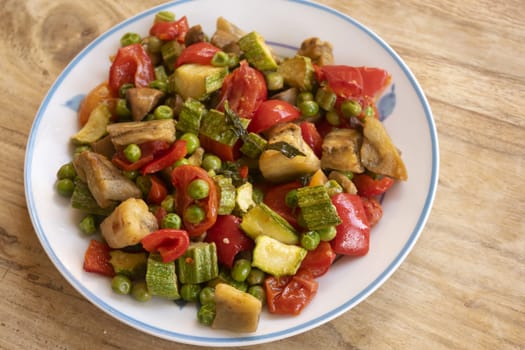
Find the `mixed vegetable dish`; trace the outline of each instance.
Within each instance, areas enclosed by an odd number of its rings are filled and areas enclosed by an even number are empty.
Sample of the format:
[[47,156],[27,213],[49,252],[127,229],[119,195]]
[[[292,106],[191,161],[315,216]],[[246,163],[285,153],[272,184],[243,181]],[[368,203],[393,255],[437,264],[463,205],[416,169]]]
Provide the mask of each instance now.
[[163,11],[156,14],[148,34],[126,33],[110,62],[108,78],[86,95],[78,109],[79,131],[71,137],[75,150],[71,161],[59,168],[55,186],[59,193],[70,198],[72,207],[84,213],[78,227],[89,237],[83,263],[84,271],[104,275],[115,292],[145,302],[154,297],[196,304],[198,322],[204,325],[239,332],[256,332],[262,310],[281,315],[298,315],[313,299],[319,287],[318,278],[328,272],[337,256],[361,257],[369,251],[370,231],[382,217],[380,197],[398,181],[407,181],[407,171],[398,151],[378,117],[375,101],[391,81],[390,73],[380,68],[335,64],[332,45],[318,38],[306,38],[292,57],[277,56],[258,31],[246,32],[224,18],[218,17],[216,30],[210,38],[199,25],[190,26],[187,17],[176,18],[172,12]]

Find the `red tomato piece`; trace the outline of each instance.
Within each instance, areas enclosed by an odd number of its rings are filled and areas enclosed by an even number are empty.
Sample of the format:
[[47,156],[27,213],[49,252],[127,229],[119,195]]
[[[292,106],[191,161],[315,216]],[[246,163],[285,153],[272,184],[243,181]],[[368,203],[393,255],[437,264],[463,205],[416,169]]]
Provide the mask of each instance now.
[[240,66],[228,75],[223,82],[219,103],[216,109],[224,110],[224,102],[228,101],[230,108],[241,117],[251,119],[260,105],[267,97],[267,88],[265,79],[263,74],[257,70],[249,66],[248,62],[244,60],[240,62]]
[[205,240],[207,242],[215,242],[217,249],[218,261],[229,268],[232,268],[235,257],[239,252],[253,250],[254,244],[253,240],[246,236],[240,228],[241,219],[233,215],[219,215],[216,222],[207,232]]
[[375,100],[391,82],[391,75],[385,70],[379,68],[367,67],[357,67],[360,71],[362,77],[363,83],[363,88],[362,95],[370,97]]
[[178,160],[182,158],[187,154],[186,141],[184,140],[176,140],[168,150],[165,154],[163,154],[143,167],[141,172],[144,174],[151,174],[157,172],[170,166],[174,164]]
[[394,183],[394,179],[387,176],[380,176],[376,179],[368,174],[364,173],[363,174],[355,174],[352,180],[354,183],[358,191],[358,194],[362,196],[367,197],[377,196],[382,194],[388,190]]
[[191,63],[205,65],[210,65],[213,58],[217,52],[221,51],[219,48],[210,43],[206,42],[199,42],[189,46],[184,49],[178,58],[175,66],[177,67],[184,64]]
[[336,256],[335,252],[333,251],[330,243],[322,241],[315,250],[308,252],[306,256],[303,260],[301,264],[301,269],[309,271],[314,277],[319,277],[325,274],[330,268]]
[[97,273],[109,277],[113,277],[115,274],[113,267],[110,263],[111,256],[110,255],[110,248],[107,244],[94,239],[92,239],[85,253],[83,267],[85,271],[90,272]]
[[357,195],[346,193],[339,193],[331,197],[332,202],[336,208],[338,214],[342,222],[336,228],[337,232],[336,236],[331,242],[333,250],[336,254],[340,254],[354,256],[358,256],[367,255],[369,248],[369,244],[370,228],[361,198]]
[[189,29],[189,25],[186,16],[183,16],[177,21],[166,22],[162,21],[155,22],[150,29],[150,35],[156,36],[158,38],[165,41],[176,40],[180,43],[184,43],[185,37]]
[[362,95],[363,87],[363,81],[360,69],[355,67],[343,65],[324,65],[326,66],[316,67],[316,71],[317,77],[320,82],[326,81],[328,85],[337,96],[344,98],[357,97]]
[[128,161],[123,152],[123,150],[117,151],[112,158],[112,163],[116,166],[123,170],[128,171],[138,170],[147,164],[154,160],[155,157],[164,152],[170,147],[169,143],[162,141],[148,141],[150,142],[145,142],[139,145],[141,152],[141,158],[137,161],[132,163]]
[[273,99],[269,100],[263,101],[257,109],[251,121],[248,126],[248,131],[250,132],[259,133],[267,130],[278,123],[289,122],[298,119],[301,113],[296,107],[287,102],[280,100]]
[[167,189],[164,183],[157,177],[153,175],[150,176],[151,185],[150,189],[148,193],[146,201],[149,203],[153,204],[160,205],[162,201],[166,198],[167,194]]
[[323,140],[314,123],[304,121],[300,123],[301,132],[303,140],[305,141],[319,158],[322,156],[322,142]]
[[225,161],[234,161],[240,157],[241,155],[240,151],[241,143],[237,142],[234,146],[230,146],[219,142],[214,140],[207,136],[201,134],[199,137],[200,145],[207,151],[216,155],[220,158]]
[[[219,199],[215,183],[214,181],[204,169],[198,166],[190,165],[181,165],[174,168],[171,174],[171,179],[172,183],[176,189],[175,196],[176,206],[185,228],[190,236],[197,236],[203,233],[215,224],[217,217]],[[190,183],[197,179],[201,179],[207,182],[209,187],[209,196],[201,200],[195,200],[188,195],[187,190]],[[200,222],[196,224],[185,221],[183,213],[191,204],[196,204],[200,206],[206,214],[205,218]]]
[[134,44],[119,48],[119,49],[111,65],[109,73],[109,87],[113,96],[118,96],[119,89],[123,84],[132,83],[137,87],[147,87],[151,81],[155,79],[154,68],[151,59],[141,44]]
[[361,197],[361,198],[368,222],[371,228],[375,226],[379,222],[382,217],[383,212],[381,204],[376,198],[372,197]]
[[297,228],[298,226],[297,219],[297,215],[294,210],[286,205],[285,198],[287,193],[292,190],[298,188],[302,186],[300,182],[296,181],[288,183],[279,185],[272,187],[265,193],[263,201],[268,206],[285,219],[293,226]]
[[318,288],[318,283],[309,271],[300,270],[295,276],[285,276],[277,278],[272,276],[266,278],[264,283],[267,299],[268,310],[272,313],[279,314],[298,315],[310,302],[317,292]]
[[158,251],[160,254],[163,262],[166,263],[171,262],[183,255],[190,243],[189,237],[186,231],[174,229],[161,229],[151,233],[143,238],[141,242],[144,249],[149,252],[153,252]]

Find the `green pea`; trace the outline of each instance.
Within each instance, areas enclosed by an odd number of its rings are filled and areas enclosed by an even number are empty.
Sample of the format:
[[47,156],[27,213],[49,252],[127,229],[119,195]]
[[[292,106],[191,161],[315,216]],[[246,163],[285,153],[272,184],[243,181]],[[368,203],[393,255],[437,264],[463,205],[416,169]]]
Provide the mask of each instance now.
[[229,53],[229,63],[228,67],[231,69],[239,65],[240,59],[238,55],[233,53]]
[[137,144],[128,144],[123,151],[124,155],[129,162],[133,163],[137,161],[141,158],[142,154],[142,152],[140,148]]
[[298,94],[296,100],[296,104],[299,105],[304,102],[309,101],[313,101],[314,99],[312,92],[306,91]]
[[309,251],[315,250],[319,244],[320,242],[320,236],[318,232],[316,231],[307,231],[302,234],[300,239],[300,243],[303,248]]
[[87,215],[80,221],[79,226],[81,232],[87,235],[91,235],[95,233],[97,229],[95,217],[93,215],[89,214],[90,215]]
[[147,48],[150,53],[159,53],[163,44],[163,41],[155,36],[149,36],[146,41],[147,45]]
[[192,181],[191,181],[187,188],[187,192],[190,197],[196,200],[203,199],[207,197],[208,197],[210,188],[209,187],[209,183],[202,179],[196,179]]
[[330,241],[334,239],[337,233],[336,227],[334,226],[330,226],[322,229],[319,229],[318,231],[320,238],[321,241],[325,241],[326,242]]
[[85,151],[90,151],[91,149],[92,148],[88,145],[81,145],[77,147],[76,147],[74,151],[74,157],[80,154]]
[[122,174],[129,179],[133,181],[139,176],[139,172],[135,170],[132,170],[128,171],[122,171]]
[[173,119],[174,115],[172,108],[166,105],[161,105],[157,107],[156,107],[153,113],[154,117],[154,119],[160,120],[169,119]]
[[289,191],[288,191],[286,195],[285,196],[285,203],[288,207],[293,209],[293,208],[297,207],[298,203],[297,193],[297,189],[293,189]]
[[190,302],[194,302],[198,300],[202,287],[198,284],[183,284],[180,291],[180,294],[183,300]]
[[[157,79],[155,80],[154,80],[149,83],[149,87],[152,88],[159,90],[165,93],[169,92],[168,91],[168,84],[166,81]],[[165,118],[168,119],[170,118]]]
[[319,112],[319,107],[318,103],[312,100],[308,100],[310,101],[305,101],[301,102],[298,106],[300,111],[303,116],[308,117],[312,117],[318,114]]
[[251,270],[251,263],[249,260],[245,259],[239,259],[237,260],[236,260],[232,268],[231,272],[231,276],[235,281],[240,282],[244,282],[247,278]]
[[130,293],[132,284],[130,278],[126,276],[121,274],[118,274],[113,277],[111,282],[111,286],[114,292],[125,295]]
[[266,276],[264,272],[261,270],[257,268],[251,268],[250,272],[246,280],[247,283],[251,286],[255,285],[259,285],[263,283]]
[[197,135],[193,133],[184,133],[180,138],[181,140],[185,140],[186,144],[187,154],[190,155],[195,152],[195,151],[199,146],[200,148],[200,143],[199,139]]
[[132,284],[131,293],[132,297],[136,300],[141,302],[145,302],[149,301],[152,297],[152,296],[148,290],[147,285],[145,281],[141,280],[142,281],[137,281]]
[[230,58],[229,56],[226,52],[222,51],[217,51],[212,58],[211,63],[214,66],[220,67],[224,67],[229,65]]
[[356,101],[352,100],[345,100],[341,105],[341,111],[343,115],[344,116],[348,118],[352,117],[356,117],[360,115],[362,111],[362,108],[360,103]]
[[266,294],[264,288],[260,285],[254,285],[250,287],[249,287],[247,291],[250,294],[258,299],[264,304],[266,300]]
[[159,11],[155,16],[154,22],[170,22],[175,20],[175,15],[173,12],[169,11]]
[[270,72],[265,74],[265,78],[268,90],[273,91],[282,89],[284,86],[284,79],[283,75],[277,72]]
[[130,118],[131,114],[131,112],[127,104],[127,101],[123,98],[119,98],[115,106],[115,112],[117,116],[118,116],[120,120],[126,120]]
[[166,71],[166,69],[164,65],[159,65],[154,68],[154,72],[156,81],[165,81],[168,79],[168,75]]
[[246,292],[248,288],[248,284],[245,282],[241,282],[237,281],[232,278],[230,278],[227,283],[237,289],[241,291]]
[[325,116],[327,122],[333,126],[338,126],[342,123],[338,114],[335,110],[330,110],[332,111],[327,112]]
[[125,99],[126,97],[126,93],[128,89],[133,88],[134,88],[134,84],[130,83],[126,83],[122,85],[121,85],[119,89],[119,97]]
[[221,158],[213,154],[208,154],[204,155],[201,165],[201,167],[208,171],[212,171],[210,170],[216,171],[222,168],[222,162]]
[[330,197],[336,194],[344,192],[343,191],[343,189],[341,185],[335,180],[331,179],[324,184],[325,189],[326,187],[327,192]]
[[343,172],[345,176],[351,180],[352,180],[354,175],[353,172],[349,171],[345,171],[347,172]]
[[59,180],[62,179],[69,179],[73,180],[76,176],[76,171],[72,163],[70,161],[69,163],[63,164],[59,169],[57,172],[57,177]]
[[206,287],[202,288],[199,294],[199,302],[203,305],[207,304],[214,303],[214,299],[215,291],[213,287]]
[[162,228],[179,229],[180,229],[182,224],[181,219],[179,215],[175,213],[169,213],[162,218],[161,226]]
[[196,204],[192,204],[187,208],[186,209],[183,214],[184,220],[185,221],[192,224],[197,224],[203,221],[205,217],[205,212],[201,207]]
[[141,191],[144,196],[146,196],[148,195],[151,188],[151,181],[149,177],[144,175],[139,175],[135,180],[135,182],[137,186]]
[[180,166],[183,165],[189,165],[190,163],[188,159],[186,158],[182,158],[178,160],[174,163],[174,167]]
[[57,192],[61,195],[66,197],[70,197],[73,193],[75,186],[73,180],[68,178],[64,178],[56,181],[56,186]]
[[199,322],[200,323],[207,326],[211,326],[211,324],[212,324],[216,314],[215,303],[207,303],[209,304],[204,304],[200,307],[198,312],[197,314],[197,318]]
[[175,203],[174,196],[172,195],[168,195],[162,200],[161,205],[161,207],[167,211],[165,212],[172,213],[175,211]]
[[121,37],[120,42],[122,47],[134,44],[140,43],[141,41],[141,37],[139,34],[131,32],[128,32]]
[[372,106],[368,106],[364,109],[363,113],[365,118],[368,117],[375,117],[375,112],[373,107]]

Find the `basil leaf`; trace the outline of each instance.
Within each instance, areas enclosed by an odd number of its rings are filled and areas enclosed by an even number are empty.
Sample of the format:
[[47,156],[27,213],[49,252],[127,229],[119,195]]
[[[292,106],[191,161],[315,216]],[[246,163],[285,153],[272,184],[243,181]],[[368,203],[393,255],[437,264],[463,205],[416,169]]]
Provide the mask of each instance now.
[[275,150],[280,152],[285,156],[288,158],[293,158],[297,156],[306,156],[306,155],[296,148],[288,143],[281,141],[273,143],[267,145],[266,149]]
[[226,116],[227,123],[231,125],[231,129],[234,133],[234,134],[240,138],[244,141],[244,139],[248,133],[246,129],[244,128],[242,124],[239,116],[231,109],[227,100],[226,100],[224,104],[225,118]]

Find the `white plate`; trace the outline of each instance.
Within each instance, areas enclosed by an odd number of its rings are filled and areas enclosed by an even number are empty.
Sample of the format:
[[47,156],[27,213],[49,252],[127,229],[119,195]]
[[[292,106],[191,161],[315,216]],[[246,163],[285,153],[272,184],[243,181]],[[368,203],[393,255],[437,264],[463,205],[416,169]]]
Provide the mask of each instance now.
[[[49,257],[70,284],[91,302],[105,312],[130,326],[159,337],[182,343],[212,346],[241,346],[269,342],[299,334],[329,321],[352,308],[378,288],[398,267],[412,248],[421,232],[429,214],[437,185],[439,162],[438,140],[430,108],[424,95],[414,76],[399,56],[379,37],[352,18],[325,6],[303,0],[228,0],[218,1],[208,0],[188,1],[183,0],[165,4],[142,13],[119,24],[102,35],[81,52],[66,68],[51,88],[38,111],[29,137],[25,162],[25,189],[29,211],[36,233]],[[79,215],[70,208],[68,201],[55,193],[54,185],[57,168],[70,160],[71,148],[69,137],[76,132],[78,126],[75,109],[80,99],[92,88],[107,78],[109,63],[108,57],[116,52],[121,35],[130,31],[146,34],[157,11],[170,9],[179,17],[186,15],[191,25],[201,24],[206,33],[213,34],[216,18],[221,14],[247,31],[255,30],[262,34],[280,54],[291,55],[305,38],[316,36],[333,43],[337,64],[377,66],[388,70],[393,76],[393,87],[388,89],[379,104],[388,130],[396,145],[401,151],[408,170],[409,181],[397,184],[383,200],[384,218],[372,231],[370,252],[364,258],[339,260],[327,274],[319,279],[319,292],[311,304],[297,317],[274,316],[264,311],[257,332],[250,334],[237,334],[205,327],[198,325],[194,305],[181,308],[172,302],[157,298],[143,304],[113,293],[106,278],[84,272],[82,268],[83,256],[89,240],[80,234],[77,227]]]

